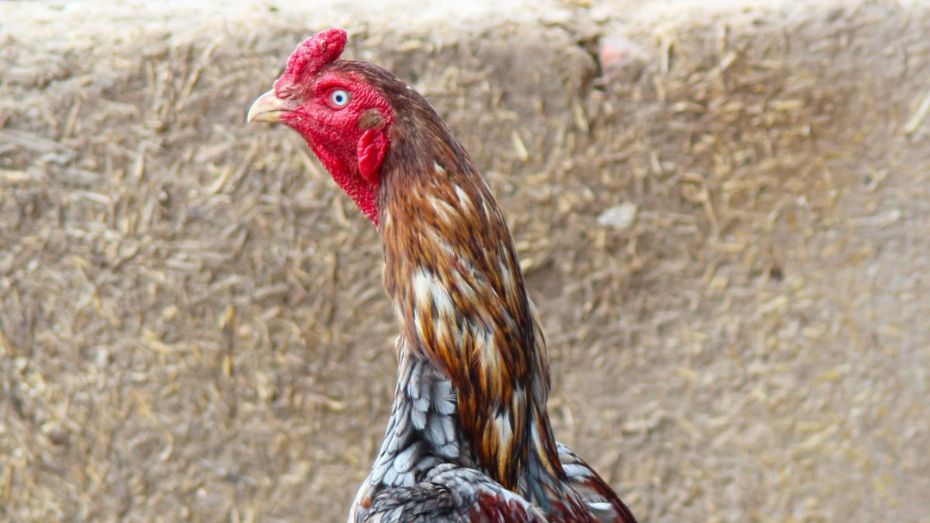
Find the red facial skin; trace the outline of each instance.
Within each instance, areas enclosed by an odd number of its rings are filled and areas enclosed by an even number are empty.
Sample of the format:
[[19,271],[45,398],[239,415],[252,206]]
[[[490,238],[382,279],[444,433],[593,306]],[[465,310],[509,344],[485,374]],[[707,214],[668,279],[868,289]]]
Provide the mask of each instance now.
[[[284,73],[273,85],[276,96],[287,103],[287,109],[279,119],[302,136],[336,182],[352,199],[364,214],[377,226],[378,222],[378,194],[380,186],[380,167],[389,146],[388,133],[392,119],[392,109],[382,95],[353,74],[339,69],[337,59],[345,46],[346,36],[343,30],[331,29],[304,41],[290,58]],[[333,99],[333,94],[340,90],[348,93],[348,102],[340,107]]]

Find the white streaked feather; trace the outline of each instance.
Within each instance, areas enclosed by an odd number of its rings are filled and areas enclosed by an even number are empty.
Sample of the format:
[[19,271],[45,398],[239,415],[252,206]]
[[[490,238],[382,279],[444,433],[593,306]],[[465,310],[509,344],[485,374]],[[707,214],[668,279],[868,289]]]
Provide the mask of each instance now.
[[513,430],[508,411],[502,411],[495,415],[493,421],[499,438],[503,446],[506,447],[512,438]]
[[582,465],[578,464],[563,464],[563,469],[568,477],[583,478],[591,477],[591,471],[586,467]]
[[486,328],[475,326],[470,324],[475,340],[478,349],[481,353],[482,358],[481,363],[487,368],[493,371],[498,371],[501,367],[500,356],[498,352],[492,331]]
[[440,317],[453,318],[455,313],[452,299],[448,291],[441,282],[437,279],[433,273],[425,269],[418,269],[413,276],[413,281],[414,294],[417,308],[421,308],[428,303],[431,307],[422,309],[425,310],[435,309]]
[[459,214],[456,208],[446,201],[440,198],[433,196],[427,196],[427,201],[447,223],[453,223],[457,218]]
[[459,186],[455,184],[455,192],[460,205],[464,209],[472,213],[474,209],[474,205],[471,199],[465,191]]
[[506,293],[511,294],[516,291],[516,285],[512,274],[505,260],[502,256],[499,260],[499,269]]

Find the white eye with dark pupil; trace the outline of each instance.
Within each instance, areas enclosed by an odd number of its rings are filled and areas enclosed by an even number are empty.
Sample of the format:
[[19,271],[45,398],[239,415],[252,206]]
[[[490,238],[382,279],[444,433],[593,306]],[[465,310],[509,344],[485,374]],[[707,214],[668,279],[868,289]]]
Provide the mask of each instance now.
[[330,97],[332,104],[338,107],[343,107],[348,103],[349,99],[349,93],[344,90],[335,90],[331,92]]

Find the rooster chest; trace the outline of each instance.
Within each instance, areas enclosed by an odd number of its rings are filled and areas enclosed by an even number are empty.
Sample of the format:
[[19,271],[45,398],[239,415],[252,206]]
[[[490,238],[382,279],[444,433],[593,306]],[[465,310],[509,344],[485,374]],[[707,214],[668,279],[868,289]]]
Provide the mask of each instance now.
[[381,448],[369,475],[360,487],[350,513],[349,522],[364,521],[373,499],[384,490],[399,488],[411,488],[448,466],[465,467],[474,466],[467,443],[463,437],[457,417],[456,396],[451,381],[443,375],[426,359],[414,356],[408,351],[401,351],[399,375],[391,414]]
[[391,415],[381,449],[370,474],[369,483],[388,487],[411,486],[422,480],[429,471],[441,463],[453,463],[470,466],[467,445],[462,435],[457,416],[455,391],[450,380],[439,372],[429,361],[411,356],[404,356]]

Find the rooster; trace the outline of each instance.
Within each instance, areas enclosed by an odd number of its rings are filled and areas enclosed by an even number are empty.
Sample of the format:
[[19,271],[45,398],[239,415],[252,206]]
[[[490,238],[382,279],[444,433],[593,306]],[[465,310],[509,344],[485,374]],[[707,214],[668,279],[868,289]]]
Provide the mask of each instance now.
[[537,316],[527,294],[511,236],[497,205],[475,164],[428,102],[411,87],[382,68],[368,63],[340,59],[347,37],[342,29],[329,29],[304,40],[288,59],[284,73],[249,108],[247,122],[281,122],[300,134],[336,182],[380,232],[384,257],[383,285],[393,304],[400,331],[397,343],[398,379],[391,413],[381,449],[350,510],[348,522],[635,522],[633,515],[601,477],[572,451],[556,442],[545,406],[550,388],[546,346]]

